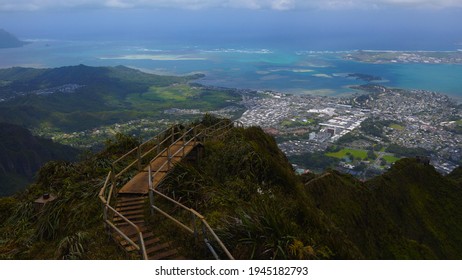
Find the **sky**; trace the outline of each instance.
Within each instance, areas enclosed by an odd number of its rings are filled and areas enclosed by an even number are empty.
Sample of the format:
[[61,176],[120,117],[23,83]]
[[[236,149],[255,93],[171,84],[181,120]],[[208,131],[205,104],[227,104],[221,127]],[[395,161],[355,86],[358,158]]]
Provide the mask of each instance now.
[[[415,49],[433,49],[449,50],[462,48],[462,0],[347,0],[343,1],[315,0],[0,0],[0,27],[5,29],[24,39],[38,38],[86,40],[98,39],[107,40],[116,38],[128,40],[166,40],[174,38],[180,38],[193,44],[205,41],[213,37],[218,42],[246,41],[263,44],[267,41],[295,44],[311,40],[311,49],[333,48],[341,43],[342,48],[362,48],[385,49],[397,46],[387,42],[402,41],[402,48]],[[318,47],[314,41],[321,42]]]
[[347,0],[343,1],[337,0],[332,1],[328,0],[0,0],[0,10],[5,11],[33,11],[51,9],[88,8],[116,8],[120,9],[143,8],[164,8],[195,9],[193,10],[212,8],[233,8],[257,10],[260,9],[285,10],[302,9],[377,9],[385,7],[408,7],[431,8],[436,9],[462,7],[462,0]]

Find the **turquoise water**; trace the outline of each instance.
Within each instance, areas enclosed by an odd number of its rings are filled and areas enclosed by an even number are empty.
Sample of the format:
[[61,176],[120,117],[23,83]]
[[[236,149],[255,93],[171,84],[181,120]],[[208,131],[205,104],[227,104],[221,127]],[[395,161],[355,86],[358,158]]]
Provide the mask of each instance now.
[[462,100],[462,65],[398,64],[371,64],[342,60],[343,52],[308,52],[301,50],[281,50],[269,48],[249,47],[222,48],[214,46],[163,45],[155,42],[82,42],[43,40],[38,40],[22,48],[0,50],[0,68],[16,66],[39,67],[55,67],[82,64],[94,66],[107,66],[124,65],[155,73],[182,75],[201,72],[207,75],[201,82],[205,84],[227,87],[276,90],[299,94],[309,93],[314,94],[337,95],[353,93],[347,86],[365,83],[345,76],[349,73],[360,73],[383,77],[381,83],[386,86],[410,89],[422,89],[440,92],[453,96],[458,100]]

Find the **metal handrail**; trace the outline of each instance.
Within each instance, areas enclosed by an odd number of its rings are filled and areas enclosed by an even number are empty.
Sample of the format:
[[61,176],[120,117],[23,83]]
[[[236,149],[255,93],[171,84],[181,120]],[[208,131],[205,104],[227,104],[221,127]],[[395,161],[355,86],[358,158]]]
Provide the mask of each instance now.
[[[148,179],[150,194],[150,208],[160,213],[190,233],[196,236],[197,232],[196,228],[192,229],[183,223],[153,204],[153,196],[156,194],[192,214],[194,218],[198,218],[203,226],[204,236],[206,228],[208,232],[210,232],[213,238],[225,253],[229,259],[233,260],[235,259],[214,231],[203,216],[195,210],[184,205],[153,188],[153,179],[169,162],[171,157],[173,157],[182,151],[191,141],[196,141],[198,137],[202,135],[202,131],[194,135],[194,137],[186,142],[184,141],[184,137],[199,126],[195,126],[182,135],[182,136],[170,145],[167,149],[176,144],[183,139],[183,144],[181,148],[172,155],[168,154],[168,161],[163,164],[154,174],[151,169],[151,165],[149,165],[149,174]],[[204,238],[204,242],[215,258],[219,258],[213,247],[210,243],[207,238]],[[214,129],[216,131],[229,128],[229,127],[233,126],[233,122],[232,122],[220,128]],[[207,132],[208,128],[206,128],[204,135],[209,136]],[[219,135],[221,136],[229,130],[227,130]],[[214,127],[222,123],[221,122],[213,126]]]
[[[113,229],[124,239],[137,249],[141,254],[144,259],[148,259],[146,249],[144,244],[144,240],[143,235],[138,226],[132,222],[127,218],[115,209],[109,205],[111,196],[112,198],[112,194],[114,187],[112,183],[107,199],[105,198],[104,194],[107,188],[110,179],[112,175],[112,171],[109,171],[104,184],[98,195],[104,206],[103,215],[104,222]],[[139,245],[138,245],[121,231],[118,227],[109,220],[108,215],[108,210],[119,217],[123,220],[128,223],[128,225],[135,229],[137,233],[138,237]]]
[[[177,206],[191,213],[196,217],[200,219],[200,221],[211,234],[216,242],[218,243],[220,247],[225,253],[229,259],[234,260],[234,258],[224,244],[216,234],[206,220],[205,217],[193,209],[189,208],[175,200],[156,190],[151,186],[150,189],[152,192],[171,202]],[[181,222],[154,205],[151,204],[151,208],[152,208],[168,218],[174,222],[178,225],[192,234],[196,234],[195,229],[191,229],[186,225]],[[210,246],[212,244],[206,243]]]
[[[151,163],[162,155],[165,151],[169,151],[172,146],[183,140],[183,146],[171,156],[168,152],[169,159],[154,174],[154,176],[168,164],[171,164],[171,158],[182,152],[184,158],[184,149],[193,141],[198,141],[201,136],[209,137],[213,133],[228,128],[238,122],[231,122],[223,126],[224,121],[220,121],[214,125],[206,127],[199,132],[196,131],[204,126],[201,124],[195,126],[182,134],[179,138],[175,140],[176,136],[181,134],[181,131],[176,131],[174,126],[165,130],[134,148],[113,162],[112,167],[107,176],[98,196],[104,206],[103,213],[104,222],[118,233],[125,240],[136,249],[140,251],[143,259],[148,259],[143,237],[143,235],[138,226],[124,216],[110,205],[112,196],[117,195],[116,182],[120,176],[126,172],[136,164],[140,167],[142,160],[155,150],[157,149],[157,154],[149,163],[149,182],[150,196],[155,193],[186,210],[191,213],[194,218],[199,218],[202,224],[212,235],[219,245],[230,259],[234,259],[225,246],[218,237],[202,215],[193,209],[189,208],[154,189],[152,183],[152,176]],[[119,217],[126,222],[137,232],[139,244],[137,244],[131,239],[123,233],[123,231],[110,221],[109,212]],[[161,213],[189,232],[197,236],[197,231],[196,226],[193,230],[151,203],[151,208]],[[137,159],[127,165],[123,170],[118,173],[115,170],[115,165],[135,153],[137,153]],[[148,143],[153,141],[157,141],[155,145],[147,151],[143,153],[141,151]],[[218,256],[217,255],[207,238],[203,238],[205,243],[214,256]],[[160,148],[171,139],[171,144],[160,152]],[[190,135],[194,131],[193,137],[186,141],[186,137]]]
[[139,148],[156,139],[164,133],[171,129],[172,128],[168,128],[159,133],[155,136],[149,139],[141,144],[137,147],[134,148],[119,158],[113,162],[114,165],[118,163],[120,161],[124,159],[130,155],[130,154],[134,152]]

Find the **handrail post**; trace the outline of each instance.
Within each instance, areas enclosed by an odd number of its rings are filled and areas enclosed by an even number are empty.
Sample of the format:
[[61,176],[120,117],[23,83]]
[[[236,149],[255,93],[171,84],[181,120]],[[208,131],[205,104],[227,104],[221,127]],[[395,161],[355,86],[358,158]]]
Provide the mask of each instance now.
[[174,139],[175,137],[175,128],[176,127],[172,126],[171,137],[171,143],[172,145],[175,141]]
[[116,180],[115,173],[116,175],[115,170],[114,164],[111,164],[111,180],[112,186],[115,186]]
[[139,245],[140,249],[140,254],[144,260],[148,260],[148,258],[145,246],[144,241],[141,230],[140,232],[138,232]]
[[194,232],[194,237],[197,244],[198,238],[198,234],[196,222],[196,215],[192,212],[191,211],[192,219],[192,225]]
[[182,139],[183,137],[183,142],[182,147],[183,145],[182,152],[182,158],[186,157],[185,156],[186,139],[186,133],[184,133]]
[[141,147],[142,146],[138,145],[137,152],[138,172],[141,172],[142,168],[141,157]]
[[197,138],[196,140],[197,134],[197,127],[196,125],[193,129],[193,136],[194,142],[194,146],[196,146],[197,142]]
[[168,170],[170,170],[171,166],[171,149],[170,151],[171,146],[171,144],[167,149],[167,154],[168,166]]
[[160,137],[157,137],[156,140],[157,151],[156,155],[158,155],[160,152],[160,144],[161,140],[160,142]]
[[109,233],[109,229],[110,231],[109,227],[106,222],[108,219],[108,209],[106,203],[103,207],[103,218],[106,231]]
[[150,207],[151,216],[155,215],[154,214],[154,210],[152,206],[154,206],[154,196],[153,189],[152,172],[150,164],[149,166],[149,173],[148,177],[149,183],[149,193]]

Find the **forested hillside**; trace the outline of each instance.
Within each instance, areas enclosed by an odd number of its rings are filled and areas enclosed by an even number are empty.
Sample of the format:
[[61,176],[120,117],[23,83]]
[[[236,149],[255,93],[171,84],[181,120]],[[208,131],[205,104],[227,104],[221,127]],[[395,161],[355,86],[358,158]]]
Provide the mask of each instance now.
[[62,160],[71,161],[76,160],[80,151],[76,149],[53,142],[50,140],[34,136],[25,128],[13,124],[0,123],[0,196],[10,195],[19,190],[23,190],[33,179],[35,174],[40,168],[45,163],[52,160]]
[[[236,259],[462,259],[462,253],[462,183],[460,168],[446,177],[441,175],[425,162],[415,159],[401,159],[386,173],[364,183],[348,175],[330,169],[322,174],[295,175],[290,164],[273,139],[258,127],[232,129],[223,140],[204,141],[205,155],[197,161],[179,163],[161,185],[159,190],[203,214]],[[0,258],[52,259],[57,258],[94,259],[128,258],[104,236],[101,206],[97,196],[112,161],[138,144],[136,138],[120,135],[115,139],[107,142],[104,150],[96,154],[88,154],[78,163],[51,162],[40,170],[36,181],[25,191],[11,197],[1,199],[1,233]],[[194,243],[168,220],[156,217],[146,220],[176,244],[188,244],[181,253],[188,258],[205,258],[189,245]],[[59,199],[47,206],[38,218],[34,213],[32,202],[43,193],[55,193]]]

